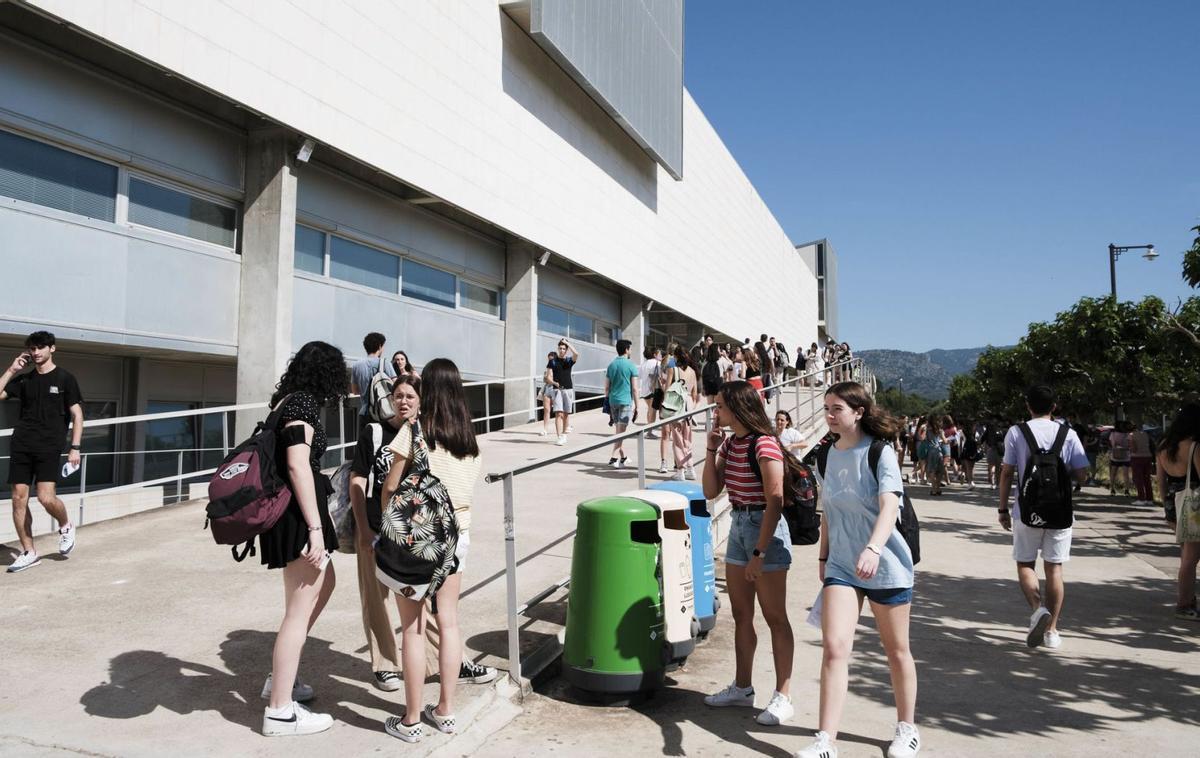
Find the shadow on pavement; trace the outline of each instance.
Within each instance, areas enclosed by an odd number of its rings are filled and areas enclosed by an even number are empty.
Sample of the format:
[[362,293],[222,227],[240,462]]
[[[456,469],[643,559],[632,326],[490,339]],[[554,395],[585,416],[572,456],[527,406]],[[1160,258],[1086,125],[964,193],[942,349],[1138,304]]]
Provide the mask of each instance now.
[[[270,666],[275,633],[251,630],[236,630],[220,645],[220,656],[228,671],[176,658],[159,651],[137,650],[121,653],[109,661],[109,681],[89,689],[79,700],[89,715],[113,719],[133,719],[151,714],[160,706],[183,716],[196,711],[215,711],[228,721],[255,731],[259,730],[265,701],[259,697]],[[399,704],[375,696],[366,685],[371,673],[365,660],[332,650],[328,641],[311,636],[306,643],[301,668],[301,679],[314,687],[313,709],[331,714],[336,721],[376,732],[383,728],[378,720],[362,716],[344,702],[399,713]]]

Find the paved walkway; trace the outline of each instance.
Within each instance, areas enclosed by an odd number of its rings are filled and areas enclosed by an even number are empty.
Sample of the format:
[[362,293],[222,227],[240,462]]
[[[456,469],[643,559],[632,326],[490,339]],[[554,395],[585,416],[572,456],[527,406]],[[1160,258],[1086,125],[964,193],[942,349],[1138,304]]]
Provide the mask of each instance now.
[[[1067,590],[1060,650],[1027,650],[1023,640],[1029,613],[1017,588],[1008,535],[995,525],[993,492],[952,486],[941,499],[926,499],[927,488],[914,489],[922,526],[923,560],[919,567],[912,634],[920,681],[918,716],[924,742],[923,756],[1197,756],[1200,750],[1200,625],[1172,617],[1177,550],[1157,511],[1117,503],[1095,489],[1081,497],[1073,560],[1066,567]],[[796,547],[788,604],[797,642],[793,683],[795,719],[783,727],[760,727],[749,709],[708,709],[701,698],[732,680],[732,624],[725,609],[710,637],[656,697],[631,709],[586,705],[559,679],[525,702],[525,712],[476,754],[482,756],[535,755],[604,756],[608,755],[787,756],[804,745],[816,727],[821,635],[803,621],[818,590],[814,548]],[[840,744],[841,758],[884,756],[895,720],[886,663],[868,612],[860,626]],[[766,629],[760,620],[755,679],[760,706],[769,695],[774,680]]]
[[[76,554],[0,580],[5,653],[0,660],[0,755],[225,755],[354,756],[386,750],[410,755],[608,755],[616,749],[630,755],[789,755],[815,725],[819,637],[802,619],[817,591],[814,548],[797,548],[789,601],[798,642],[793,686],[798,712],[792,723],[776,730],[755,725],[750,710],[708,711],[700,697],[727,682],[732,673],[731,622],[725,609],[713,633],[659,696],[633,709],[584,706],[556,679],[518,707],[490,686],[460,687],[464,733],[452,739],[438,734],[415,746],[401,745],[380,730],[381,718],[401,711],[402,694],[384,694],[369,687],[351,555],[334,557],[340,585],[308,642],[303,675],[319,692],[313,707],[333,714],[339,723],[323,736],[273,741],[258,737],[262,703],[258,698],[281,608],[279,580],[254,564],[235,565],[202,529],[202,507],[183,505],[82,528]],[[919,713],[928,755],[969,756],[1020,752],[1047,755],[1195,755],[1200,714],[1200,627],[1172,619],[1174,548],[1155,515],[1090,494],[1084,498],[1074,560],[1069,566],[1063,649],[1054,653],[1026,651],[1022,641],[1027,612],[1016,587],[1005,535],[998,530],[984,497],[953,488],[945,499],[916,501],[925,527],[913,634],[921,681]],[[575,504],[586,497],[635,488],[637,472],[608,470],[605,450],[518,479],[516,489],[520,593],[523,600],[568,574]],[[498,485],[479,485],[462,620],[470,657],[500,665],[506,648],[501,503]],[[842,747],[844,756],[879,756],[893,720],[885,664],[873,634],[865,634],[854,665]],[[529,427],[519,427],[484,438],[485,470],[498,470],[561,451]],[[565,616],[565,592],[534,609],[522,639],[527,650],[549,639]],[[608,430],[597,414],[583,414],[572,444],[598,439]],[[767,691],[772,679],[765,632],[757,660],[756,683]],[[657,464],[657,445],[649,444],[651,462]]]

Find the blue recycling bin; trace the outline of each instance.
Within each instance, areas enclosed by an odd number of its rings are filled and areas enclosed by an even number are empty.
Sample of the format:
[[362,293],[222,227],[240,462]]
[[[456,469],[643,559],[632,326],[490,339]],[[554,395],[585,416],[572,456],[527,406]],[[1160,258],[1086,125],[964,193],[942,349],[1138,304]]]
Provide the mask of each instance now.
[[683,495],[689,502],[686,518],[692,537],[693,580],[695,612],[699,623],[700,636],[704,637],[715,625],[716,613],[720,606],[720,601],[716,591],[716,581],[711,530],[711,518],[701,486],[693,481],[672,481],[651,484],[648,489],[669,491]]

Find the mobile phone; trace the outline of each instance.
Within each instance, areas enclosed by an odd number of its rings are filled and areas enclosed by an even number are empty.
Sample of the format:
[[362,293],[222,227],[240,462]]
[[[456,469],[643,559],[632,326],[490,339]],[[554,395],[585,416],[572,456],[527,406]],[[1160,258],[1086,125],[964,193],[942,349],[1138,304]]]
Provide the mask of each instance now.
[[330,562],[332,555],[330,551],[326,550],[324,557],[319,565],[318,570],[324,570]]

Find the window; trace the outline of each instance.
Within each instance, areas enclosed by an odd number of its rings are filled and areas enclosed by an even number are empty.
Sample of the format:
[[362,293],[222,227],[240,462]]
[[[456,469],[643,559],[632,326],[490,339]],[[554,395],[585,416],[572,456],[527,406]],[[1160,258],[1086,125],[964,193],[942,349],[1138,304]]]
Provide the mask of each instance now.
[[235,246],[236,226],[236,212],[234,208],[226,206],[176,190],[131,177],[129,181],[129,203],[128,218],[130,222],[230,248]]
[[463,307],[493,316],[500,316],[499,291],[480,286],[460,279],[459,284],[459,303]]
[[114,166],[7,132],[0,131],[0,194],[15,199],[111,222],[115,220],[118,169]]
[[569,336],[571,340],[582,342],[594,342],[594,323],[592,319],[573,313],[569,314]]
[[538,303],[538,327],[540,331],[548,332],[560,337],[568,335],[568,315],[566,311],[543,303]]
[[294,265],[295,269],[323,276],[325,265],[325,242],[326,236],[323,232],[303,226],[297,225],[295,231],[295,242]]
[[409,259],[403,259],[402,295],[453,308],[456,304],[456,278],[453,274],[421,264]]
[[330,277],[392,293],[397,293],[400,265],[400,260],[397,256],[335,236],[330,240]]
[[605,325],[601,325],[597,331],[597,342],[603,344],[615,346],[620,337],[620,330],[616,327]]

